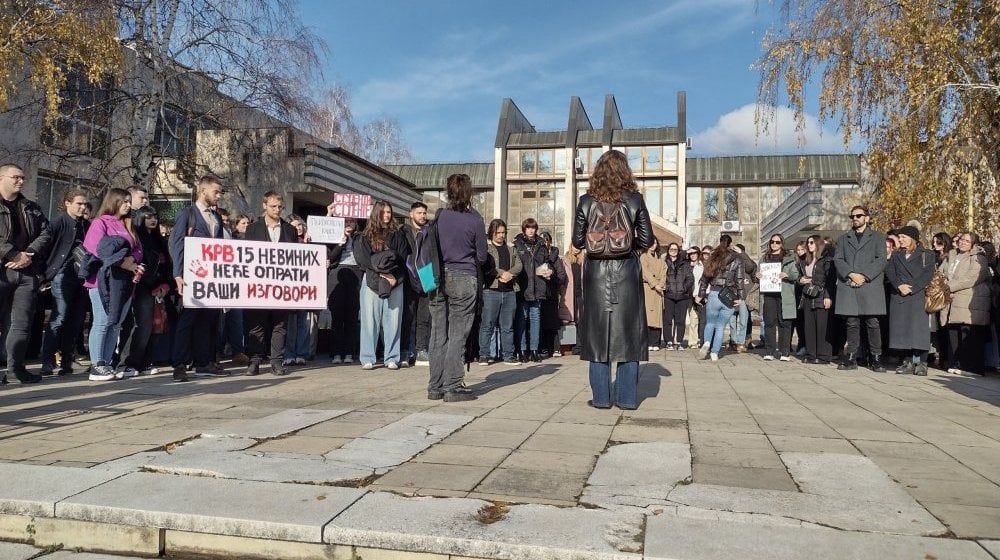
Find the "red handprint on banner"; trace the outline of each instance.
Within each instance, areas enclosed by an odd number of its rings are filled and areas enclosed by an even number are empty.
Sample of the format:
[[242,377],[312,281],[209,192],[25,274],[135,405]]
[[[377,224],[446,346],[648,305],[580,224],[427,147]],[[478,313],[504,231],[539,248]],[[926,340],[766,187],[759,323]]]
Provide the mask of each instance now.
[[190,271],[200,278],[205,278],[209,275],[209,271],[201,260],[195,260],[189,264],[189,271]]

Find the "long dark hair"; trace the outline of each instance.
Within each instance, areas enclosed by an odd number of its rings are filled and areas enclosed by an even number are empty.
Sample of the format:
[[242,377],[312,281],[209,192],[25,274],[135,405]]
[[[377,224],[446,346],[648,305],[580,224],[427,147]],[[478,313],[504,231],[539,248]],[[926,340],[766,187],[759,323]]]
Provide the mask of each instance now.
[[447,178],[446,189],[449,209],[461,212],[468,212],[471,208],[472,185],[470,177],[465,174],[453,174]]
[[390,219],[388,224],[382,223],[382,214],[384,209],[387,208],[392,212],[392,208],[389,202],[382,200],[374,202],[368,222],[362,235],[367,239],[372,250],[376,252],[380,252],[386,249],[389,235],[399,230],[400,226],[394,219]]
[[817,261],[824,256],[824,253],[826,246],[825,242],[821,236],[817,235],[812,235],[807,238],[807,243],[809,239],[814,241],[814,250],[810,252],[808,249],[808,242],[807,245],[807,249],[806,260],[807,264],[812,265]]
[[710,279],[714,278],[722,272],[729,263],[729,257],[732,253],[729,242],[724,236],[718,245],[712,251],[707,262],[704,266],[703,275]]
[[625,154],[616,150],[610,150],[601,156],[595,166],[591,179],[590,185],[587,192],[598,201],[607,203],[623,201],[627,193],[637,191],[637,185]]
[[150,230],[145,225],[146,219],[150,217],[159,217],[157,210],[150,206],[144,206],[135,211],[135,233],[143,248],[153,247],[158,252],[162,254],[167,254],[166,242],[161,234],[159,226]]

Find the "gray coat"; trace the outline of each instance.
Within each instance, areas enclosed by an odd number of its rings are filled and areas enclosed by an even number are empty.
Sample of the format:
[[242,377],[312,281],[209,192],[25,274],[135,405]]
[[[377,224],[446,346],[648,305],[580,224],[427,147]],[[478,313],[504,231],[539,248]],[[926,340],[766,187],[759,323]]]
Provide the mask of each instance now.
[[[918,246],[908,260],[903,250],[894,252],[886,269],[886,277],[891,288],[889,306],[889,348],[908,350],[913,349],[929,351],[930,337],[930,328],[927,314],[924,309],[925,290],[930,281],[936,266],[936,258],[932,251]],[[904,296],[900,292],[898,287],[905,284],[911,286],[912,290],[911,294]]]
[[[853,231],[848,231],[839,238],[834,258],[837,279],[836,288],[835,314],[847,316],[886,315],[885,289],[883,283],[883,276],[886,263],[886,237],[884,233],[873,231],[869,225],[859,240]],[[858,288],[850,286],[848,275],[854,272],[862,274],[868,280]]]

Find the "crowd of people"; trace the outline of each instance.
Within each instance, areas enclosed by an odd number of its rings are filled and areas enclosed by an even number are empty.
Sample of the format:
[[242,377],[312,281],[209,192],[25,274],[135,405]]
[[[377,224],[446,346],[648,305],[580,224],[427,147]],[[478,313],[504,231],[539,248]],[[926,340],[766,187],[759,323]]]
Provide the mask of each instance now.
[[[346,219],[343,241],[327,246],[327,295],[330,313],[329,359],[335,364],[360,363],[363,369],[428,366],[428,398],[453,402],[476,398],[463,382],[466,363],[519,365],[562,355],[562,326],[575,325],[573,352],[589,362],[594,408],[636,408],[638,364],[655,351],[693,348],[707,360],[718,360],[724,349],[739,353],[758,348],[764,360],[830,363],[845,371],[864,363],[873,370],[922,375],[933,362],[952,372],[983,373],[991,359],[995,362],[999,282],[995,248],[970,232],[935,234],[925,249],[916,223],[883,234],[871,228],[869,209],[857,205],[848,212],[853,228],[837,239],[813,235],[789,248],[781,234],[770,235],[766,250],[757,260],[725,234],[714,248],[668,244],[662,252],[652,233],[649,216],[625,158],[611,150],[596,164],[590,187],[577,206],[570,248],[563,254],[533,218],[524,219],[512,241],[507,222],[497,218],[487,224],[471,205],[472,185],[468,175],[448,177],[446,203],[432,219],[422,201],[411,204],[407,221],[399,221],[389,202],[376,201],[367,220]],[[58,215],[47,216],[20,192],[25,179],[22,167],[0,165],[0,254],[6,267],[0,289],[7,370],[22,383],[34,383],[48,375],[73,373],[75,363],[85,365],[93,382],[157,373],[167,363],[176,381],[229,375],[219,362],[226,357],[256,376],[266,364],[276,376],[316,358],[316,313],[311,311],[185,308],[181,303],[186,236],[288,243],[310,242],[304,219],[286,215],[284,197],[273,190],[264,195],[260,216],[231,215],[219,206],[224,184],[211,175],[198,180],[196,202],[178,212],[172,225],[161,223],[143,188],[109,189],[92,217],[85,190],[67,189]],[[433,230],[440,267],[437,287],[426,291],[406,263]],[[25,368],[30,333],[40,330],[40,376]],[[926,311],[926,293],[938,275],[947,292],[943,308]],[[91,322],[86,345],[81,339],[88,314]],[[616,381],[612,383],[611,364],[617,364]]]

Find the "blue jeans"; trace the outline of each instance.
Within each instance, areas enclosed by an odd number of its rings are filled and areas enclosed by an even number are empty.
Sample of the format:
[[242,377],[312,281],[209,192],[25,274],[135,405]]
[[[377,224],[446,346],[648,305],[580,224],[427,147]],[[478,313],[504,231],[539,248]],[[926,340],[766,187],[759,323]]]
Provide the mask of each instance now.
[[[96,365],[111,365],[117,344],[121,328],[121,319],[115,324],[109,324],[107,313],[103,306],[98,287],[88,289],[92,307],[93,321],[89,338],[89,345],[92,362]],[[121,314],[123,320],[131,304],[131,297],[123,307]]]
[[55,368],[54,355],[58,350],[62,356],[60,367],[69,368],[73,363],[76,338],[81,330],[86,311],[86,290],[82,287],[82,282],[74,272],[59,272],[52,281],[51,288],[54,305],[49,317],[49,321],[44,330],[41,352],[42,365]]
[[362,364],[374,364],[376,359],[376,337],[381,326],[383,335],[384,359],[385,364],[394,363],[398,364],[400,360],[400,345],[402,314],[404,302],[404,287],[402,283],[398,284],[392,289],[388,298],[380,298],[377,293],[368,287],[366,279],[362,279],[360,291],[360,322],[361,326],[360,347],[360,360]]
[[311,327],[308,315],[309,311],[302,310],[302,311],[288,313],[287,334],[285,346],[285,359],[295,359],[300,358],[304,360],[309,358],[311,337]]
[[527,301],[521,300],[518,310],[517,323],[517,330],[519,334],[520,349],[522,352],[537,351],[539,347],[541,312],[541,301]]
[[500,329],[500,356],[495,357],[508,361],[513,360],[514,346],[513,321],[517,305],[515,292],[486,289],[483,293],[483,304],[482,319],[479,338],[479,357],[492,358],[495,346],[493,346],[494,332],[498,325]]
[[711,352],[717,354],[721,351],[725,327],[731,316],[733,315],[734,309],[727,307],[721,303],[718,296],[718,292],[713,290],[707,294],[706,313],[705,344],[710,344]]
[[747,329],[747,325],[749,318],[749,310],[745,303],[741,303],[729,320],[730,336],[730,341],[738,345],[744,344],[746,340]]
[[[614,404],[620,408],[627,409],[635,409],[638,405],[637,400],[638,362],[619,362],[617,366],[616,377],[613,390],[614,398]],[[590,362],[589,371],[589,378],[592,391],[592,404],[596,407],[610,407],[612,402],[611,364],[602,362]]]

